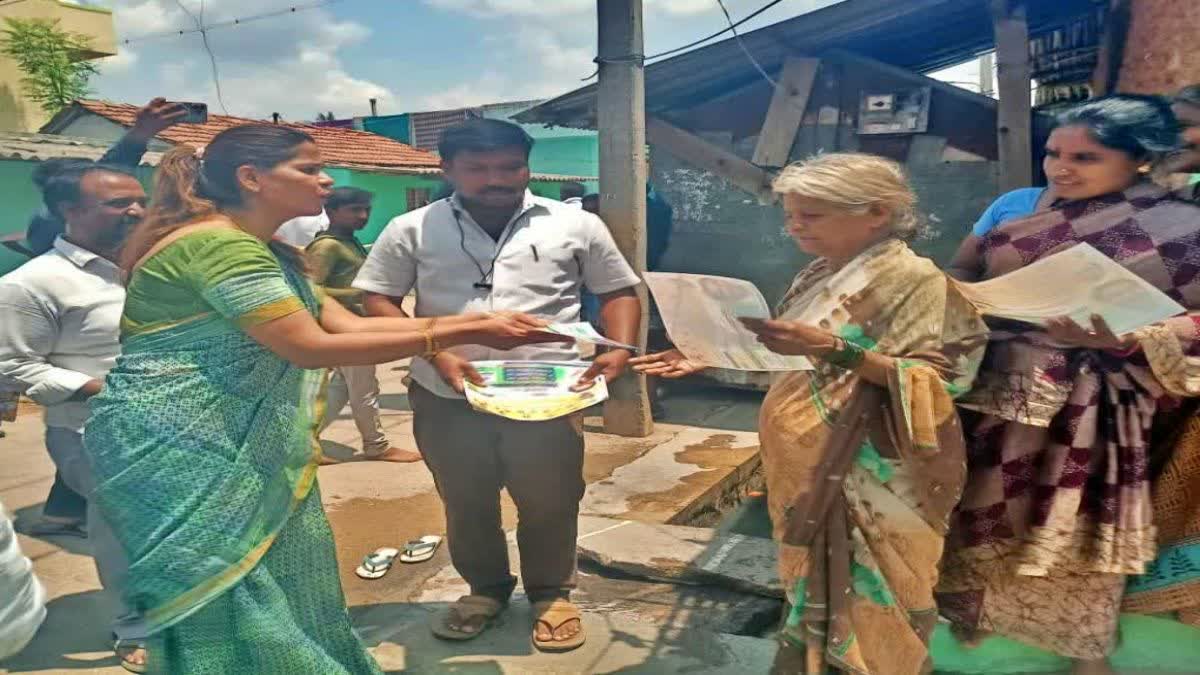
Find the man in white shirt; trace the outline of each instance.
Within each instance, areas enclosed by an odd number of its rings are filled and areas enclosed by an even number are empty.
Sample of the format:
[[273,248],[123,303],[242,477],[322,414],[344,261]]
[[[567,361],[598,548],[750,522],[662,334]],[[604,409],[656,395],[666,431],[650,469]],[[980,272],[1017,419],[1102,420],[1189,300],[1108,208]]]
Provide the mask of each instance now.
[[[400,316],[401,298],[416,289],[416,316],[432,317],[476,311],[522,311],[559,323],[579,321],[582,286],[601,296],[604,327],[609,338],[628,344],[636,340],[641,308],[633,288],[641,281],[622,256],[604,224],[592,214],[554,200],[535,197],[528,191],[531,138],[515,124],[489,119],[474,119],[445,131],[439,145],[444,171],[456,188],[451,197],[393,219],[378,238],[353,285],[367,292],[363,303],[369,314]],[[445,504],[451,560],[472,591],[433,624],[434,633],[449,639],[476,637],[505,606],[514,589],[500,517],[499,491],[506,487],[517,508],[522,582],[535,610],[534,645],[557,652],[579,646],[583,636],[578,611],[568,600],[575,578],[578,503],[584,493],[582,424],[578,416],[538,423],[513,421],[476,412],[462,399],[463,379],[483,384],[472,360],[578,360],[578,351],[570,344],[527,347],[505,352],[478,347],[448,349],[413,361],[409,396],[414,412],[414,434]],[[602,374],[610,381],[622,375],[630,354],[623,349],[598,355],[584,381]]]
[[284,222],[276,232],[275,237],[293,246],[303,249],[313,242],[318,234],[328,229],[330,221],[326,212],[322,210],[320,214],[313,216],[302,216]]
[[[94,479],[81,442],[89,412],[88,399],[100,392],[106,375],[120,353],[119,324],[126,293],[115,257],[130,227],[143,219],[147,196],[137,178],[125,168],[94,164],[74,166],[49,178],[44,189],[45,206],[65,223],[66,232],[55,240],[53,248],[0,279],[0,378],[16,383],[29,398],[45,407],[46,446],[65,484],[86,498],[94,488]],[[88,534],[102,584],[120,603],[120,591],[128,570],[125,554],[91,501],[88,505]],[[144,664],[144,654],[123,654],[134,665]]]

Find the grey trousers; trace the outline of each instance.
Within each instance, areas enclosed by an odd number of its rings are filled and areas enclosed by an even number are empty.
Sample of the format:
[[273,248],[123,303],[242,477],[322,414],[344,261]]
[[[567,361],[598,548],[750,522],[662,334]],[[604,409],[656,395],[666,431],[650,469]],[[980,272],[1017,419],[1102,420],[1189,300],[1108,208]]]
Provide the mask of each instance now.
[[518,511],[517,541],[521,560],[521,577],[527,595],[532,602],[567,597],[575,586],[579,503],[586,489],[583,477],[584,440],[580,415],[544,422],[518,422],[474,411],[464,400],[442,398],[413,383],[408,393],[414,413],[414,432],[420,452],[431,471],[444,504],[451,561],[474,593],[506,601],[517,583],[510,571],[507,543],[501,522],[500,489],[506,488]]
[[123,593],[129,569],[129,563],[123,548],[100,513],[97,504],[89,497],[95,487],[95,479],[84,451],[82,435],[70,429],[47,427],[45,441],[48,451],[64,482],[71,489],[88,498],[87,509],[88,536],[101,585],[117,610],[115,618],[127,616],[131,612],[124,602]]
[[322,430],[335,420],[348,402],[355,424],[362,438],[362,449],[366,455],[378,455],[386,451],[390,446],[381,423],[378,400],[380,389],[375,365],[341,367],[334,369],[326,393],[326,411],[322,426]]

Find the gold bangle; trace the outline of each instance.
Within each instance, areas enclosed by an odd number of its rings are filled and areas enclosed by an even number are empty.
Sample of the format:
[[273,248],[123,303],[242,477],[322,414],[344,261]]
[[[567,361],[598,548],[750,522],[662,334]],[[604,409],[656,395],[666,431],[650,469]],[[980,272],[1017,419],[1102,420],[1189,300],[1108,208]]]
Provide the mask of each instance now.
[[422,330],[421,332],[425,339],[425,357],[431,357],[435,355],[440,351],[440,347],[436,338],[431,330],[427,328]]

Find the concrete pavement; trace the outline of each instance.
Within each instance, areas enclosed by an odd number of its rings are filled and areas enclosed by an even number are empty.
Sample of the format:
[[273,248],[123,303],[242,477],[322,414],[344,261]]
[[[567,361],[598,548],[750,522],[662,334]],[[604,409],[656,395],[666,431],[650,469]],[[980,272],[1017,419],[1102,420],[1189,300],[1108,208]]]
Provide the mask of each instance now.
[[[459,592],[444,547],[430,563],[397,567],[382,580],[367,582],[351,572],[365,554],[379,545],[394,545],[423,534],[444,533],[444,518],[432,479],[424,465],[356,461],[357,433],[347,414],[326,430],[326,454],[344,463],[320,468],[322,496],[335,533],[341,577],[356,624],[387,670],[410,672],[683,672],[708,673],[765,672],[774,650],[772,641],[726,632],[768,628],[778,616],[778,601],[723,589],[700,589],[607,576],[593,569],[581,575],[580,604],[585,608],[589,640],[587,647],[570,655],[546,656],[530,647],[528,605],[516,600],[504,622],[490,635],[466,646],[437,642],[428,633],[428,620]],[[585,514],[655,523],[704,524],[755,480],[757,396],[701,391],[664,400],[669,420],[647,439],[625,439],[599,434],[599,419],[588,419]],[[48,621],[29,648],[0,667],[14,673],[123,673],[109,649],[109,604],[101,592],[86,542],[69,538],[36,539],[21,535],[20,542],[50,594]],[[25,412],[0,442],[7,470],[0,477],[0,500],[17,515],[18,529],[36,520],[55,471],[44,449],[40,417]],[[380,367],[384,424],[394,444],[415,448],[403,379],[408,367],[402,363]],[[515,510],[505,498],[505,527],[515,526]]]

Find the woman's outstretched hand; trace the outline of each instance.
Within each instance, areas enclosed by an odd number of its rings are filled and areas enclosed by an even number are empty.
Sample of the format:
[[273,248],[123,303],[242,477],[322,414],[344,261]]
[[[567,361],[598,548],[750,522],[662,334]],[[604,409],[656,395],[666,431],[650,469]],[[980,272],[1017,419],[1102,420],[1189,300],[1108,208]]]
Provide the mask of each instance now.
[[574,338],[546,332],[549,322],[524,313],[506,312],[491,315],[487,318],[473,324],[472,330],[477,336],[477,343],[497,349],[506,350],[530,344],[568,342],[572,342]]
[[677,349],[671,349],[666,351],[634,358],[629,361],[635,372],[646,375],[660,377],[668,379],[677,379],[701,372],[706,369],[704,365],[691,361]]

